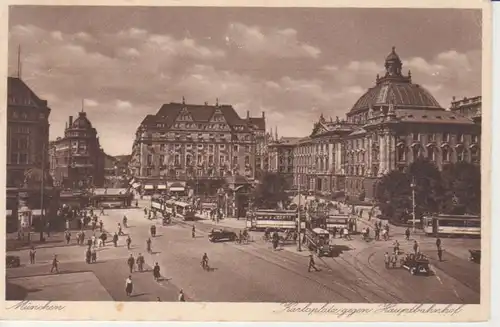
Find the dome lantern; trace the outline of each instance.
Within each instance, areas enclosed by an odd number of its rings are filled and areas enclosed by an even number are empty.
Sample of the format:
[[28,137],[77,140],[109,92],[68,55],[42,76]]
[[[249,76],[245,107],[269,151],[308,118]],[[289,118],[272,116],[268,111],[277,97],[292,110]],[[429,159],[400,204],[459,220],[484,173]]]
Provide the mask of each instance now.
[[401,70],[402,68],[402,63],[399,57],[395,51],[395,47],[393,45],[391,53],[387,56],[385,63],[386,72],[386,76],[402,76]]

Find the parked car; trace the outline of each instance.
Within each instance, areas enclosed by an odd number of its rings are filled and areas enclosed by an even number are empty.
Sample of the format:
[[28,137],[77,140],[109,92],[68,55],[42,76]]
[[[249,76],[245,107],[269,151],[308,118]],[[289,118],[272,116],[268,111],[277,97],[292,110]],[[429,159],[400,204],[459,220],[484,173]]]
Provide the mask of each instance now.
[[209,237],[209,241],[213,242],[230,241],[234,241],[237,239],[237,235],[235,232],[226,230],[224,229],[213,229],[209,234],[208,239]]
[[429,275],[430,271],[429,264],[429,260],[422,255],[419,255],[415,256],[414,254],[411,254],[407,255],[401,259],[401,266],[409,271],[412,275],[416,275],[420,274]]
[[6,267],[9,268],[15,268],[20,266],[20,258],[19,256],[7,255],[6,258]]
[[469,260],[476,263],[480,264],[481,260],[481,250],[469,250],[470,254]]

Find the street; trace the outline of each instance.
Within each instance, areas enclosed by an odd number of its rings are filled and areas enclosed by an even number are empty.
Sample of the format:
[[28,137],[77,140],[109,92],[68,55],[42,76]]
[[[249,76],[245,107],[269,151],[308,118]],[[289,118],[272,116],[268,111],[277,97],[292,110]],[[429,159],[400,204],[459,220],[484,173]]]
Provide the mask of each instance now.
[[[273,251],[271,244],[262,240],[262,233],[251,232],[252,241],[247,244],[227,243],[210,243],[206,235],[216,224],[206,220],[186,222],[175,219],[171,225],[161,226],[161,220],[147,220],[142,209],[118,209],[107,211],[105,216],[101,216],[106,230],[112,235],[125,214],[128,218],[128,227],[123,230],[132,238],[132,247],[129,251],[125,244],[125,236],[121,236],[117,249],[110,244],[98,252],[98,264],[86,264],[83,259],[84,248],[79,246],[63,246],[42,248],[38,249],[36,265],[7,269],[7,287],[28,286],[38,291],[26,291],[25,299],[92,300],[110,300],[155,301],[159,297],[164,301],[176,301],[179,290],[183,290],[188,301],[231,302],[308,302],[439,303],[479,303],[480,265],[467,261],[465,249],[479,247],[480,240],[470,239],[443,239],[444,262],[438,262],[435,247],[435,239],[416,235],[420,248],[431,260],[432,272],[430,276],[414,276],[402,268],[386,269],[384,265],[384,252],[392,252],[393,239],[398,240],[404,252],[412,251],[413,238],[406,242],[403,235],[396,233],[391,240],[364,242],[357,234],[352,241],[338,240],[334,242],[338,255],[332,258],[324,257],[314,259],[320,271],[308,272],[309,252],[305,247],[299,253],[293,243]],[[125,280],[128,275],[127,258],[132,253],[135,257],[140,253],[144,254],[147,265],[152,266],[157,261],[161,268],[162,281],[155,282],[150,271],[142,273],[133,272],[134,297],[127,298],[124,291]],[[43,287],[57,289],[57,278],[75,274],[83,274],[78,283],[73,279],[65,280],[64,293],[49,292]],[[246,222],[233,219],[225,219],[217,226],[241,230]],[[61,275],[50,275],[50,260],[55,252],[59,256]],[[146,253],[146,241],[149,237],[149,227],[156,223],[157,236],[152,239],[152,254]],[[26,249],[7,253],[20,256],[23,265],[29,260]],[[207,253],[211,271],[204,271],[200,264],[203,253]],[[190,237],[193,223],[196,227],[196,238]],[[67,286],[73,283],[74,289]]]

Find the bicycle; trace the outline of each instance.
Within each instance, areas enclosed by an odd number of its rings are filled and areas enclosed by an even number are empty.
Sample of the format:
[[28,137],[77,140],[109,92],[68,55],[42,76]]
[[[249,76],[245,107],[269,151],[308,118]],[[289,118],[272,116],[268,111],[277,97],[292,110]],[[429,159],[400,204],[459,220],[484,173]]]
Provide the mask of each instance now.
[[203,270],[208,271],[210,271],[210,266],[209,268],[208,262],[204,261],[200,261],[202,262],[200,263]]

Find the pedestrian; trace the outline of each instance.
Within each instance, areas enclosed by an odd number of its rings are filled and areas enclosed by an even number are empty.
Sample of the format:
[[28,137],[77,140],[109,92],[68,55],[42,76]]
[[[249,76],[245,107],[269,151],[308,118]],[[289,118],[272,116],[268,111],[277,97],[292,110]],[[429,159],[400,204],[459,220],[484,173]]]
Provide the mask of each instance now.
[[130,273],[133,273],[134,266],[135,262],[135,260],[132,254],[130,254],[130,256],[127,261],[129,267]]
[[436,241],[436,246],[438,250],[441,248],[441,242],[440,238],[437,238]]
[[94,233],[91,239],[92,240],[92,244],[95,248],[97,245],[97,239],[95,233]]
[[378,241],[380,240],[380,230],[379,230],[377,225],[376,224],[375,231],[375,240]]
[[30,260],[30,264],[35,264],[35,257],[36,251],[34,246],[32,246],[29,252]]
[[119,222],[118,225],[118,235],[124,235],[123,231],[122,230],[121,224]]
[[100,216],[105,215],[104,208],[105,207],[101,207],[100,214]]
[[151,245],[152,242],[150,238],[148,238],[146,242],[147,246],[147,252],[150,253],[152,252]]
[[97,259],[97,254],[95,246],[92,250],[91,255],[91,261],[92,263],[96,263]]
[[338,227],[334,226],[332,231],[333,237],[334,239],[336,236],[337,232],[337,228]]
[[382,238],[385,240],[383,241],[387,241],[387,233],[386,229],[382,229]]
[[103,231],[103,221],[101,220],[99,222],[100,230],[101,234]]
[[314,259],[313,255],[310,255],[309,258],[308,272],[311,272],[311,269],[314,269],[316,271],[320,271],[315,265]]
[[52,273],[54,270],[58,273],[59,273],[58,264],[59,262],[57,258],[57,255],[54,255],[52,262],[52,267],[50,272]]
[[82,229],[81,231],[81,245],[84,245],[86,235],[84,231]]
[[71,236],[71,232],[70,234],[69,230],[67,230],[65,231],[65,235],[66,243],[69,244],[70,242]]
[[89,246],[85,251],[85,262],[88,264],[92,263],[91,262],[91,250]]
[[396,240],[395,239],[393,251],[395,254],[399,254],[399,247],[400,249],[399,242]]
[[409,240],[410,238],[410,230],[408,227],[405,232],[406,240]]
[[117,247],[118,237],[118,235],[115,231],[115,234],[113,236],[113,241],[114,247]]
[[133,289],[133,284],[130,274],[126,280],[126,283],[125,288],[126,294],[127,296],[131,296]]
[[346,240],[352,240],[349,234],[349,230],[346,228],[344,228],[344,235]]
[[195,227],[193,224],[192,229],[192,238],[195,238],[195,234],[196,230],[195,231]]
[[393,270],[395,267],[396,269],[396,266],[398,258],[398,254],[396,253],[392,256],[391,261]]
[[415,239],[413,247],[413,249],[416,256],[419,251],[419,246],[417,241]]
[[387,251],[384,255],[384,261],[386,269],[389,269],[390,267],[390,257]]
[[131,245],[132,239],[131,241],[130,235],[128,235],[126,241],[127,247],[129,250]]
[[180,302],[185,302],[185,298],[182,288],[179,293],[178,300]]
[[161,274],[160,276],[160,268],[157,262],[156,262],[153,268],[153,272],[154,280],[158,282],[160,278]]
[[145,262],[145,260],[142,254],[140,252],[136,260],[136,261],[138,268],[138,269],[141,273],[143,270],[143,266]]

